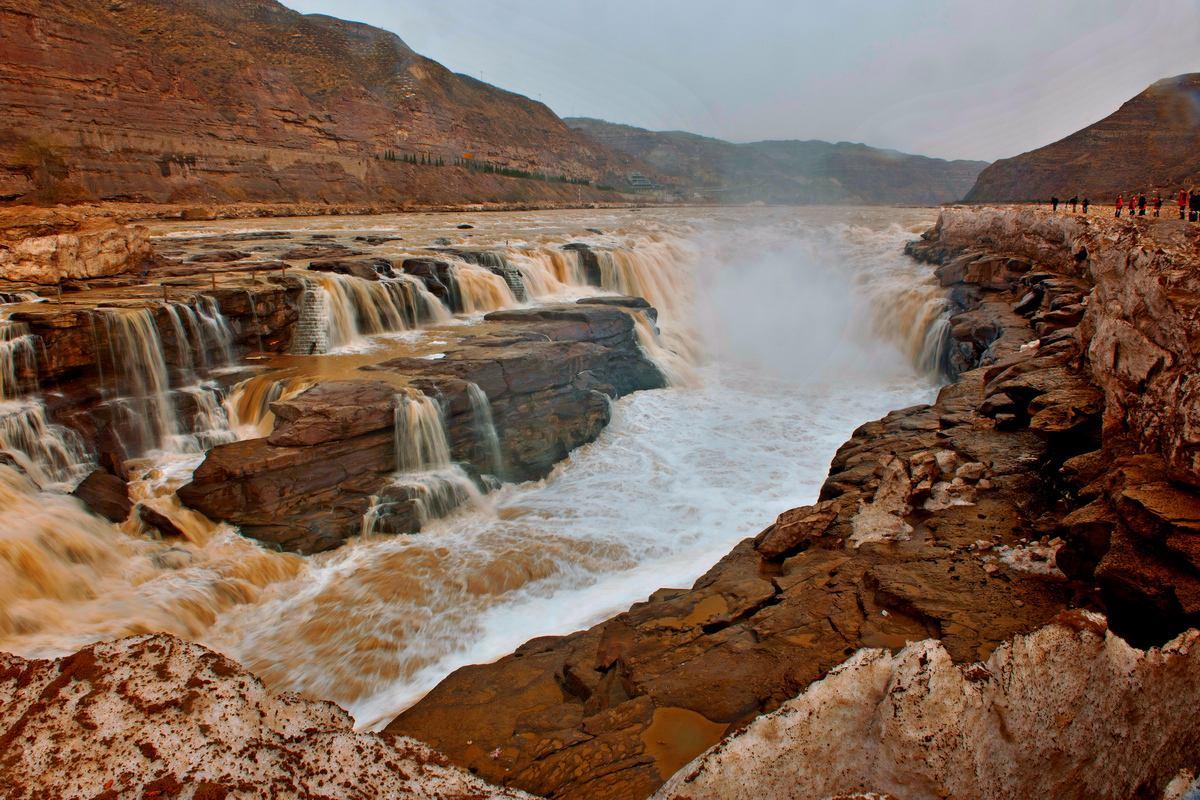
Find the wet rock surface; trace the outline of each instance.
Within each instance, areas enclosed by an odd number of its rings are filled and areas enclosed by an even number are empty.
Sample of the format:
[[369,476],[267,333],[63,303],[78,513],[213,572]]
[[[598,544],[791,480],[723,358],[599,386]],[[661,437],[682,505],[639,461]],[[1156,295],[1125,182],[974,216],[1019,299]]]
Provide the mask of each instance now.
[[527,797],[521,793],[494,787],[446,763],[443,757],[416,741],[354,732],[351,717],[332,703],[310,701],[291,693],[274,693],[238,664],[202,646],[161,634],[134,637],[88,647],[64,659],[28,660],[0,652],[0,785],[6,798],[80,797],[105,798],[273,798],[277,797],[418,798],[465,800]]
[[[494,312],[439,358],[398,358],[363,369],[363,379],[323,383],[290,400],[272,403],[278,424],[268,437],[218,446],[211,450],[189,483],[178,491],[183,502],[211,517],[237,524],[243,533],[292,551],[315,552],[333,547],[359,532],[373,496],[387,495],[397,465],[393,432],[396,403],[404,390],[415,390],[436,399],[442,411],[451,457],[474,475],[490,474],[509,482],[541,478],[572,449],[595,439],[610,418],[610,400],[637,390],[665,386],[664,377],[639,349],[630,311],[615,306],[573,304]],[[481,435],[469,394],[472,384],[486,397],[493,418],[501,465]],[[420,525],[410,506],[401,501],[393,512],[404,517],[383,522],[389,532],[415,531]]]

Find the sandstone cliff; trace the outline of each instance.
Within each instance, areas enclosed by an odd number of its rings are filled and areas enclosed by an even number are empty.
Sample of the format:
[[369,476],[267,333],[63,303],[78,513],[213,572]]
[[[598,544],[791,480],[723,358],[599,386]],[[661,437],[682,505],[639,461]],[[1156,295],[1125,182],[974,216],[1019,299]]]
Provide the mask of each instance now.
[[961,200],[987,162],[952,161],[905,154],[847,142],[797,141],[766,141],[738,144],[678,131],[657,132],[585,118],[569,118],[566,122],[609,148],[651,165],[681,188],[719,202],[754,202],[813,204],[933,204]]
[[1200,186],[1200,72],[1159,80],[1109,116],[1057,142],[1013,158],[1000,160],[983,171],[965,199],[970,203],[1046,200],[1055,195],[1064,198],[1076,195],[1089,198],[1094,202],[1112,202],[1118,193],[1160,190],[1170,197],[1179,189]]
[[269,201],[405,203],[593,199],[601,195],[590,188],[384,160],[388,152],[454,159],[465,154],[509,168],[598,180],[625,171],[621,159],[573,132],[544,105],[451,71],[419,55],[389,32],[324,16],[298,14],[271,0],[113,0],[2,0],[0,14],[0,198],[39,203],[101,199],[182,203],[193,201]]
[[203,798],[430,798],[464,800],[528,797],[522,793],[495,788],[447,764],[441,756],[418,742],[353,732],[351,717],[332,703],[308,701],[292,693],[272,694],[260,681],[237,664],[201,646],[159,634],[94,645],[62,660],[27,660],[0,652],[0,785],[6,798],[82,797],[99,798]]

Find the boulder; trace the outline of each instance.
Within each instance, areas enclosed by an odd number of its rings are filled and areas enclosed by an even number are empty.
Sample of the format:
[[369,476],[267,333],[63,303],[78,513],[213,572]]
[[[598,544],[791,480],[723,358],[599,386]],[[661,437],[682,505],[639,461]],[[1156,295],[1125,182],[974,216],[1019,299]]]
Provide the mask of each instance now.
[[73,491],[74,496],[82,501],[95,513],[115,523],[123,522],[128,516],[133,506],[128,494],[128,488],[125,481],[104,470],[98,469],[91,472]]

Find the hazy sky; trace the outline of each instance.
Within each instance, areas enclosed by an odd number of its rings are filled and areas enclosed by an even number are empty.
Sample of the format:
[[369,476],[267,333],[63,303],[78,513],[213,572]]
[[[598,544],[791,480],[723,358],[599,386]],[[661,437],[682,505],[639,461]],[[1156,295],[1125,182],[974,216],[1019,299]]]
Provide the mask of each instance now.
[[1200,0],[874,0],[425,0],[283,0],[292,8],[367,22],[396,32],[415,50],[452,68],[541,100],[562,116],[592,116],[654,129],[681,129],[738,141],[774,138],[846,140],[941,157],[996,159],[1044,145],[1105,116],[1157,78],[1200,70]]

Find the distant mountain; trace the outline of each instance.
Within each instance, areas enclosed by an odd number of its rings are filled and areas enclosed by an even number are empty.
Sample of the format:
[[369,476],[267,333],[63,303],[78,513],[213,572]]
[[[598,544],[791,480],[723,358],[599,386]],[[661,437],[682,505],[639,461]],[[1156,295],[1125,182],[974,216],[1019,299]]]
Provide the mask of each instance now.
[[928,204],[960,200],[987,164],[979,161],[949,161],[872,148],[862,144],[815,141],[766,141],[738,144],[679,131],[658,132],[586,118],[566,118],[567,124],[611,149],[645,162],[686,191],[719,201],[814,204],[819,203]]
[[575,199],[579,187],[540,181],[513,182],[496,175],[408,165],[402,159],[410,154],[451,161],[465,154],[509,169],[596,180],[621,180],[636,165],[572,131],[544,105],[449,70],[414,52],[392,32],[325,16],[299,14],[272,0],[0,0],[0,199],[49,203],[62,200],[103,199],[174,202],[193,200],[343,202],[455,202],[563,195]]
[[1024,201],[1078,195],[1108,202],[1121,192],[1161,190],[1173,195],[1180,188],[1200,186],[1200,73],[1191,73],[1158,81],[1102,120],[1052,144],[1009,159],[1000,160],[984,170],[966,199],[971,202]]

